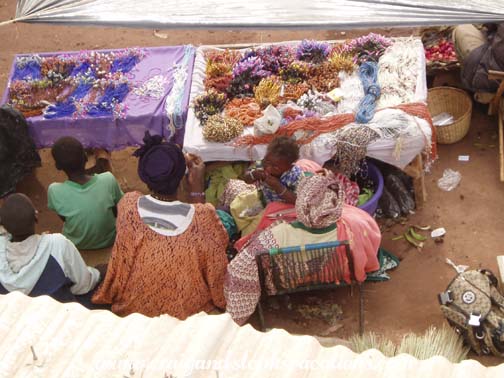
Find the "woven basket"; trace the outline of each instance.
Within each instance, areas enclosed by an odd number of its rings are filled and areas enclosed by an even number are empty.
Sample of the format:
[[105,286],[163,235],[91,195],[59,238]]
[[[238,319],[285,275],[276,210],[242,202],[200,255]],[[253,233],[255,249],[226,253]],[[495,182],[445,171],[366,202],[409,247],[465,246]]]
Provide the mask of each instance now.
[[451,144],[460,141],[468,132],[470,126],[472,110],[472,98],[464,91],[456,88],[448,87],[436,87],[428,90],[428,108],[432,117],[444,112],[451,114],[454,118],[454,122],[448,125],[436,127],[437,139],[437,143],[442,144]]

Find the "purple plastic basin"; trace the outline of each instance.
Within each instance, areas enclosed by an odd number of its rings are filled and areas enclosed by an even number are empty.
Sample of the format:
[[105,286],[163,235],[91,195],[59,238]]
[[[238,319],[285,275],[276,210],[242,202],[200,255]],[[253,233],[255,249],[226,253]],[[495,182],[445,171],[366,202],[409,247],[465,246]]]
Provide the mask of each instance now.
[[368,171],[368,176],[371,181],[375,184],[374,186],[375,192],[369,201],[358,207],[373,216],[378,206],[378,202],[381,196],[383,191],[384,183],[383,177],[379,169],[375,165],[368,161],[367,163]]

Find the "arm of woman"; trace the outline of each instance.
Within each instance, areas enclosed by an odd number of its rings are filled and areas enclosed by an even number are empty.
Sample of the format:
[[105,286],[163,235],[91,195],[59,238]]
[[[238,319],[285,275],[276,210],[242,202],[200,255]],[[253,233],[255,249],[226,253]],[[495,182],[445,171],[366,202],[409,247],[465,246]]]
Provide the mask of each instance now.
[[187,181],[189,196],[189,203],[205,203],[205,186],[204,182],[205,178],[205,165],[202,159],[198,156],[190,154],[186,154],[186,162],[188,170],[187,177]]
[[212,205],[205,205],[207,213],[205,245],[206,257],[204,267],[204,276],[209,288],[212,300],[215,306],[224,309],[226,304],[224,296],[224,281],[228,263],[226,251],[229,241],[228,235],[225,229],[217,215]]
[[118,215],[116,223],[116,228],[117,232],[115,241],[112,249],[105,276],[101,284],[93,296],[92,302],[98,304],[107,304],[114,303],[115,299],[121,296],[124,291],[125,285],[135,262],[136,250],[138,244],[138,240],[141,240],[143,234],[137,232],[136,224],[134,213],[137,211],[136,206],[140,193],[136,192],[127,193],[118,203]]
[[252,237],[248,243],[229,264],[225,279],[224,292],[226,300],[226,311],[239,325],[243,325],[254,312],[261,295],[261,288],[258,268],[256,260],[256,254],[279,246],[276,239],[270,229],[267,229]]
[[266,175],[265,183],[281,197],[284,202],[292,204],[296,204],[295,203],[297,197],[294,191],[291,190],[286,186],[277,178],[271,175]]

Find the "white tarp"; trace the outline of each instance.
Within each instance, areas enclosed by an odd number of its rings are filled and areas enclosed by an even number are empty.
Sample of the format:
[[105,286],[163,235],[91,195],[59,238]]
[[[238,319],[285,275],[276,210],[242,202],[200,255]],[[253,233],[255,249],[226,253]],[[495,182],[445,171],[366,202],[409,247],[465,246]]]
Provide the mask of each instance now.
[[498,0],[363,0],[255,0],[251,1],[237,0],[18,0],[16,21],[76,24],[87,24],[160,28],[281,28],[324,29],[363,28],[387,26],[409,26],[496,22],[504,21],[504,0]]

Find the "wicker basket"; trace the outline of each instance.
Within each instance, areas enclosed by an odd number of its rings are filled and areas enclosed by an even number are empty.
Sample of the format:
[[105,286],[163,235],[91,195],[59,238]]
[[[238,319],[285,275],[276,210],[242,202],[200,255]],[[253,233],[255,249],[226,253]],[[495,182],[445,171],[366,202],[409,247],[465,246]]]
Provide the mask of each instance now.
[[440,144],[451,144],[460,141],[468,132],[470,126],[472,110],[472,98],[464,91],[456,88],[448,87],[436,87],[428,90],[428,109],[433,117],[443,112],[453,115],[455,121],[451,124],[444,126],[436,127],[437,141]]

